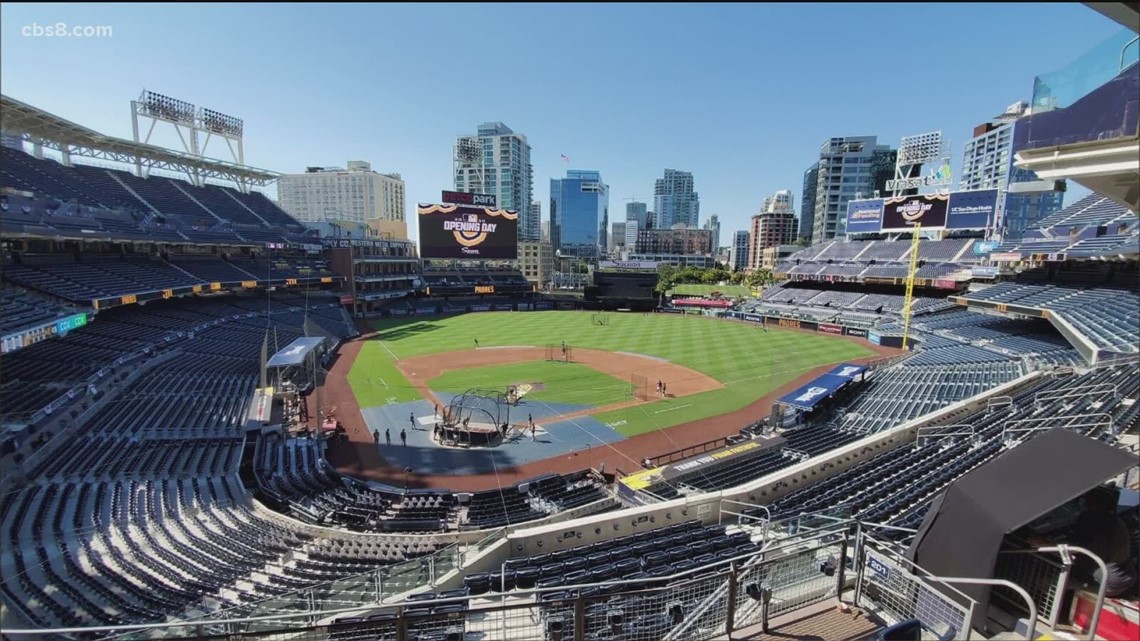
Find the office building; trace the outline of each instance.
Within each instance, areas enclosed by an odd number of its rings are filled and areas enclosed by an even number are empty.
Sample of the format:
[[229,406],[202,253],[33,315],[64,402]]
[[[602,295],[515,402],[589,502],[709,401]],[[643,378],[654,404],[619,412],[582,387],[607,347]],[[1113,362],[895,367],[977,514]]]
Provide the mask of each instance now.
[[656,179],[654,190],[655,219],[652,227],[658,229],[669,229],[678,224],[695,228],[699,226],[699,196],[694,190],[693,174],[666,168],[663,178]]
[[748,230],[739,230],[733,233],[732,243],[729,248],[729,267],[734,271],[741,271],[746,269],[748,265],[748,260],[749,242],[750,234]]
[[647,218],[649,214],[646,203],[635,201],[631,201],[626,204],[626,221],[636,221],[639,228],[644,229],[647,227]]
[[518,248],[518,259],[519,269],[527,280],[539,289],[546,289],[546,285],[551,281],[554,262],[553,249],[550,244],[537,241],[520,241]]
[[538,240],[541,236],[539,222],[530,215],[529,207],[533,200],[531,149],[525,136],[514,132],[500,121],[479,125],[476,135],[457,137],[453,147],[454,189],[460,191],[496,195],[498,208],[520,211],[519,238],[525,240]]
[[[818,244],[845,234],[847,202],[860,195],[871,198],[876,190],[885,193],[885,182],[894,176],[892,154],[898,154],[887,145],[878,145],[876,136],[832,137],[820,146],[816,192],[812,225],[812,244]],[[889,163],[891,171],[883,170]]]
[[608,251],[611,255],[621,251],[625,248],[626,234],[626,228],[627,222],[616,222],[612,223],[611,231],[609,235],[608,244]]
[[803,248],[801,246],[788,244],[789,245],[778,245],[764,248],[761,253],[760,268],[771,271],[775,271],[776,267],[784,260]]
[[790,214],[794,215],[794,196],[790,190],[784,189],[764,198],[759,214],[770,213]]
[[1034,172],[1014,167],[1013,139],[1020,119],[1031,114],[1027,102],[1020,101],[1011,105],[1000,115],[974,128],[973,137],[964,145],[962,174],[958,186],[959,190],[997,189],[999,206],[997,226],[1003,240],[1015,240],[1021,238],[1027,228],[1062,207],[1064,182],[1040,181]]
[[277,179],[278,204],[300,222],[315,223],[329,221],[352,222],[368,225],[382,232],[385,237],[407,239],[405,189],[404,182],[399,174],[384,174],[373,171],[369,163],[362,161],[349,161],[346,168],[308,167],[304,173],[282,175]]
[[521,239],[530,240],[540,240],[542,233],[542,226],[541,203],[538,201],[532,201],[527,210],[526,220],[520,220],[520,236],[523,236],[521,229],[526,228],[526,235]]
[[634,249],[638,236],[640,230],[645,228],[639,226],[638,220],[627,220],[625,224],[625,235],[624,246],[627,251]]
[[707,255],[711,257],[713,253],[711,243],[712,234],[711,230],[706,229],[684,228],[679,226],[673,229],[655,229],[639,230],[634,250],[639,254]]
[[565,179],[551,179],[549,215],[551,222],[551,243],[559,256],[593,259],[606,251],[608,232],[608,187],[602,181],[600,172],[589,170],[567,170]]
[[719,221],[718,216],[714,214],[710,216],[703,227],[703,228],[712,232],[711,237],[711,241],[712,253],[716,254],[720,246],[720,231],[721,227]]
[[812,237],[819,166],[819,162],[815,162],[804,174],[802,190],[800,216],[798,230],[798,238],[808,239]]
[[790,190],[783,189],[765,198],[759,212],[752,217],[749,233],[748,269],[760,269],[763,250],[770,247],[793,243],[798,232],[797,223],[794,211],[794,196]]

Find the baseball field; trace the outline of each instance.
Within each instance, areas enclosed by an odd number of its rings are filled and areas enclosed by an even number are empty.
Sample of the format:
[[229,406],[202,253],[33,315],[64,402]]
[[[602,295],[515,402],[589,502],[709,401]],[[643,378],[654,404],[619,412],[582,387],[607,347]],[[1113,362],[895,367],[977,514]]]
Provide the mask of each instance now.
[[[591,312],[553,311],[520,313],[504,312],[469,314],[449,317],[384,319],[372,324],[377,333],[363,343],[347,377],[360,408],[427,400],[432,402],[467,389],[521,387],[531,405],[541,404],[562,418],[588,416],[627,437],[737,411],[821,366],[874,356],[875,351],[859,342],[792,330],[764,329],[756,325],[704,317],[662,314],[607,313],[604,325]],[[658,380],[667,383],[664,395],[655,388]],[[565,359],[560,346],[568,345]]]

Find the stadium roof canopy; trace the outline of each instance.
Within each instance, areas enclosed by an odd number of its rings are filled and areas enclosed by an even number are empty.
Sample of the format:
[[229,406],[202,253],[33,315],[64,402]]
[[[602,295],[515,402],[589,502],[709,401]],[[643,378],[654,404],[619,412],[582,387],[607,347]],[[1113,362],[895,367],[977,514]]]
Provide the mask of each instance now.
[[170,171],[184,174],[197,184],[206,179],[226,180],[242,186],[264,186],[276,180],[281,174],[218,159],[206,158],[158,146],[105,135],[5,95],[0,95],[0,127],[6,134],[17,135],[27,142],[44,146],[66,155],[92,158],[122,163],[142,168]]
[[[933,501],[907,552],[908,558],[935,576],[993,578],[999,550],[1006,535],[1092,489],[1102,482],[1137,464],[1132,454],[1064,428],[1053,428],[966,474],[953,483]],[[974,610],[976,627],[985,619],[990,591],[989,585],[964,585],[957,588],[981,604]]]

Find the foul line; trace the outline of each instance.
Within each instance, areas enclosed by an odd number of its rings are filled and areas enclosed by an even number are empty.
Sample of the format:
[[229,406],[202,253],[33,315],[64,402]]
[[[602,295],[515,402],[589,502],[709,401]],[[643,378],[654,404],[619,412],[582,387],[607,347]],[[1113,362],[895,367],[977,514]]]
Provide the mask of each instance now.
[[385,344],[382,340],[377,340],[380,346],[395,360],[399,360],[399,357],[394,354]]
[[687,404],[655,411],[656,414],[673,411],[679,409],[687,408],[692,406],[691,402],[690,404]]

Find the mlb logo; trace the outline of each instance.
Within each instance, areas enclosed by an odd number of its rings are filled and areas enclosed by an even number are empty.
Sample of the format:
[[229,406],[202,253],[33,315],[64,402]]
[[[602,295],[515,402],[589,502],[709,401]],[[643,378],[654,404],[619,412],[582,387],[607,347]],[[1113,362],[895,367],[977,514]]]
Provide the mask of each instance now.
[[468,222],[478,222],[478,216],[475,214],[467,214],[467,218]]

